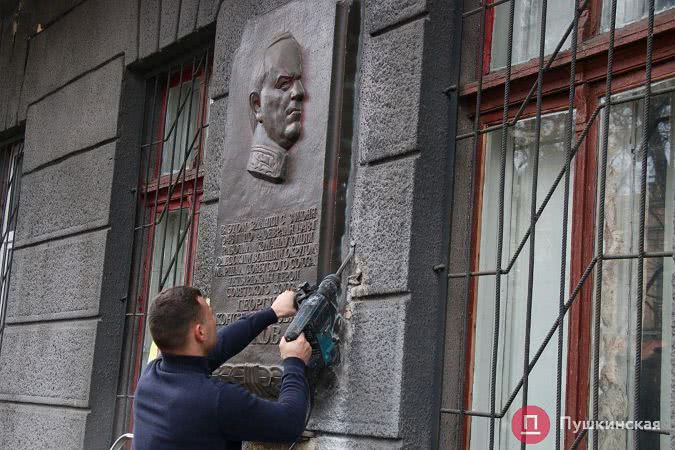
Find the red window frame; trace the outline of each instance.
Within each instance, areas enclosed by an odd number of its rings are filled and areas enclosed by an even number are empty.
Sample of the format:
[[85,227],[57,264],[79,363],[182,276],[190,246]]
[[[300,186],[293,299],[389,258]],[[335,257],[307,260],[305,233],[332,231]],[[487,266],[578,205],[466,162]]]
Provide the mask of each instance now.
[[[608,46],[609,32],[601,30],[601,24],[603,0],[586,0],[589,5],[580,13],[579,24],[579,47],[576,55],[578,61],[593,55],[605,54]],[[483,83],[483,89],[489,86],[500,85],[505,74],[505,69],[490,70],[490,65],[492,58],[492,37],[495,20],[495,7],[489,7],[485,14],[484,37],[484,51],[482,57],[482,67],[485,77]],[[645,18],[615,29],[615,49],[646,38],[647,30],[647,18]],[[675,7],[655,14],[654,36],[672,29],[675,18]],[[528,61],[512,65],[512,80],[537,73],[538,67],[538,57],[534,57]],[[552,67],[557,67],[570,64],[571,52],[568,48],[560,51]],[[486,0],[487,5],[495,4],[495,0]],[[580,0],[580,5],[584,4],[584,0]],[[550,55],[545,55],[546,62]]]
[[[153,133],[150,159],[152,160],[151,173],[149,183],[139,182],[140,200],[145,205],[144,212],[152,220],[148,225],[143,244],[142,268],[139,283],[141,287],[137,299],[139,316],[133,343],[135,358],[131,372],[132,382],[131,386],[134,393],[143,365],[144,332],[146,325],[146,315],[151,299],[150,288],[155,238],[159,219],[168,220],[168,213],[184,209],[192,216],[189,230],[182,245],[185,245],[184,285],[192,285],[198,233],[200,208],[203,195],[203,186],[204,170],[201,164],[203,160],[209,107],[208,86],[209,75],[201,65],[194,73],[192,67],[188,67],[171,74],[160,92],[161,104],[159,119]],[[196,119],[197,126],[202,128],[198,140],[195,144],[195,152],[191,167],[162,175],[162,154],[165,150],[165,127],[170,89],[190,82],[199,83],[200,89],[199,109]],[[133,429],[133,414],[129,414],[128,429]],[[176,143],[177,147],[183,148],[183,143]],[[140,173],[145,173],[145,166]],[[185,109],[191,106],[186,103]],[[196,128],[192,133],[198,133]]]
[[[593,258],[595,223],[597,160],[600,115],[598,115],[577,152],[574,162],[574,180],[570,187],[573,203],[570,213],[571,236],[569,278],[568,284],[570,291],[575,287]],[[575,91],[575,135],[578,140],[593,112],[606,93],[607,53],[609,42],[609,32],[601,32],[602,0],[589,0],[589,6],[580,14]],[[563,414],[571,416],[572,420],[587,420],[589,412],[590,378],[591,371],[593,279],[592,273],[584,284],[577,299],[568,312],[566,390]],[[477,91],[481,90],[480,120],[481,130],[502,122],[506,69],[490,71],[492,32],[494,24],[494,8],[488,8],[485,15],[484,51],[477,69],[483,76],[482,83],[474,81],[461,86],[460,93],[462,100],[475,105]],[[612,91],[615,94],[643,86],[646,82],[644,69],[646,58],[647,18],[616,29]],[[654,24],[654,44],[652,56],[652,83],[675,76],[675,8],[656,14]],[[568,102],[571,53],[570,49],[560,52],[544,77],[543,90],[542,115],[568,110]],[[478,271],[484,173],[484,154],[487,134],[481,134],[478,141],[474,179],[474,227],[472,231],[471,270]],[[512,67],[509,119],[513,119],[520,105],[536,82],[539,65],[538,57]],[[471,394],[473,381],[475,318],[477,298],[477,278],[472,276],[469,287],[469,311],[467,311],[469,334],[465,368],[464,407],[471,410]],[[471,418],[465,415],[463,448],[469,448],[471,425]],[[536,115],[536,104],[533,98],[521,114],[521,120]],[[575,437],[573,430],[567,430],[564,437],[565,448],[571,445]],[[583,441],[578,448],[582,450],[587,446]]]
[[[159,137],[164,137],[166,131],[165,126],[168,104],[168,100],[171,88],[190,83],[201,86],[200,97],[200,108],[197,114],[197,124],[205,124],[204,114],[208,115],[208,103],[207,82],[204,73],[204,68],[200,66],[194,73],[191,67],[185,68],[171,75],[169,79],[169,83],[164,88],[161,94],[162,102],[157,132],[155,155],[154,173],[150,183],[144,187],[145,192],[157,189],[167,188],[173,175],[166,174],[160,176],[163,150],[163,142],[165,138],[159,139]],[[200,139],[194,161],[195,165],[203,156],[202,152],[204,145],[204,134],[200,133]],[[196,176],[195,166],[190,168],[186,168],[185,181],[190,181]],[[190,105],[186,104],[184,108],[190,108]]]

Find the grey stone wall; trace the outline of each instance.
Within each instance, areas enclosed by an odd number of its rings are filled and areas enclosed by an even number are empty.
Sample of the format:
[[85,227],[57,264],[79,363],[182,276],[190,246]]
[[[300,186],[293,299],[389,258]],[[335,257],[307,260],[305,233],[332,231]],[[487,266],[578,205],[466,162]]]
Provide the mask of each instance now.
[[3,0],[0,4],[0,140],[23,132],[25,140],[21,194],[5,332],[0,351],[0,448],[41,449],[108,448],[113,438],[113,413],[116,397],[132,248],[138,156],[138,135],[142,123],[143,83],[132,67],[142,67],[147,56],[168,58],[183,51],[188,41],[214,24],[220,1],[214,0],[138,2],[134,0]]
[[[319,392],[309,427],[317,435],[298,448],[356,449],[367,448],[432,448],[438,436],[441,368],[446,287],[445,272],[436,273],[432,267],[446,262],[447,186],[447,123],[450,104],[443,91],[450,83],[450,55],[447,36],[451,36],[451,11],[446,2],[389,1],[354,2],[362,17],[355,108],[355,124],[352,159],[356,165],[350,180],[349,238],[357,244],[353,273],[361,272],[361,283],[347,292],[348,307],[341,363]],[[217,103],[227,100],[232,57],[238,46],[246,19],[286,3],[278,0],[261,1],[224,1],[218,20],[211,97],[217,100],[213,111],[225,111]],[[206,174],[205,204],[200,215],[200,245],[196,281],[208,289],[211,268],[208,260],[214,248],[203,240],[216,242],[214,207],[218,200],[218,183],[209,180],[220,172],[212,171]],[[222,122],[211,121],[207,158],[216,161],[226,132]]]
[[95,316],[99,309],[98,295],[101,291],[105,251],[108,230],[103,230],[45,242],[32,246],[18,249],[14,252],[12,267],[12,280],[9,294],[9,298],[21,298],[21,301],[10,301],[7,306],[6,319],[7,323],[87,317]]
[[[109,62],[95,69],[75,65],[75,60],[61,71],[57,70],[59,58],[54,52],[64,52],[72,43],[62,43],[74,31],[72,22],[67,33],[57,21],[41,33],[31,38],[27,47],[26,72],[19,95],[21,108],[6,114],[25,124],[25,161],[20,193],[22,198],[15,237],[16,264],[11,270],[15,281],[8,299],[8,317],[0,354],[2,377],[0,381],[0,400],[8,413],[0,416],[0,446],[10,448],[13,443],[22,442],[21,448],[54,448],[61,443],[82,444],[85,440],[86,421],[104,407],[90,403],[91,391],[96,382],[93,373],[98,345],[97,333],[112,317],[100,313],[100,303],[105,297],[103,268],[108,242],[116,145],[118,108],[123,77],[123,55],[101,54],[95,56]],[[11,424],[32,409],[39,409],[41,422],[49,422],[41,434]],[[72,406],[67,414],[34,405]],[[82,53],[82,61],[87,61],[88,49],[81,47],[69,50]],[[63,17],[64,21],[81,7],[77,7]],[[123,308],[118,308],[117,313],[123,315]],[[23,402],[34,406],[23,407]]]
[[0,406],[0,417],[4,418],[0,423],[0,435],[2,439],[3,446],[10,449],[71,449],[82,448],[84,440],[84,424],[88,414],[86,410],[51,406],[43,406],[32,404],[2,402]]

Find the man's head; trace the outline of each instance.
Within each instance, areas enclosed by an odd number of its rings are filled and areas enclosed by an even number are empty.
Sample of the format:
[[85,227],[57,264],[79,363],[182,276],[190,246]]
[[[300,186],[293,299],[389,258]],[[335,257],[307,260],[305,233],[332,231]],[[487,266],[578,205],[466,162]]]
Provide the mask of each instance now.
[[300,45],[290,33],[282,33],[273,38],[272,43],[266,48],[254,74],[254,86],[249,96],[252,128],[262,125],[268,137],[286,150],[290,149],[300,137],[302,126],[301,119],[303,102],[305,94],[303,85],[301,81],[302,71],[302,54]]
[[216,346],[217,341],[215,317],[211,308],[198,289],[184,286],[179,286],[164,290],[155,298],[149,310],[149,322],[150,332],[154,341],[162,353],[189,355],[205,355]]

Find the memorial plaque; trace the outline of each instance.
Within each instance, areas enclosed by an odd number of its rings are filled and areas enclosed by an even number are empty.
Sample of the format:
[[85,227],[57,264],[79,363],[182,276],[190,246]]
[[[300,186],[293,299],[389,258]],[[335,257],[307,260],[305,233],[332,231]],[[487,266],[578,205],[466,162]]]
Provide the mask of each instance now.
[[[295,288],[304,281],[316,283],[320,274],[329,269],[334,246],[335,196],[337,178],[335,171],[339,154],[334,137],[339,135],[339,120],[335,121],[330,108],[341,105],[336,84],[345,75],[334,67],[345,40],[339,21],[346,20],[346,12],[333,1],[294,1],[280,8],[249,20],[244,29],[240,46],[234,57],[230,82],[226,135],[224,149],[215,264],[211,286],[211,297],[218,325],[227,325],[246,315],[269,307],[278,294],[288,288]],[[258,336],[250,346],[216,373],[228,380],[242,383],[258,394],[269,397],[277,393],[281,375],[278,344],[290,320],[285,319]]]

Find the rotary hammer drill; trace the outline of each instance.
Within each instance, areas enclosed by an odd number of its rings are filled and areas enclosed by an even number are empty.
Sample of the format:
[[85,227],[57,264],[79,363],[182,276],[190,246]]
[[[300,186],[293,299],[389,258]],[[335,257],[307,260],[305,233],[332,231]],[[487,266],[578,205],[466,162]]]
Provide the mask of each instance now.
[[348,255],[335,274],[329,274],[316,286],[311,286],[307,282],[300,286],[296,298],[298,312],[284,334],[287,341],[294,341],[303,331],[312,348],[312,354],[308,366],[310,373],[317,375],[322,368],[338,364],[340,357],[338,344],[339,340],[338,334],[342,318],[338,313],[337,297],[340,287],[340,275],[353,255],[354,251],[353,245]]

